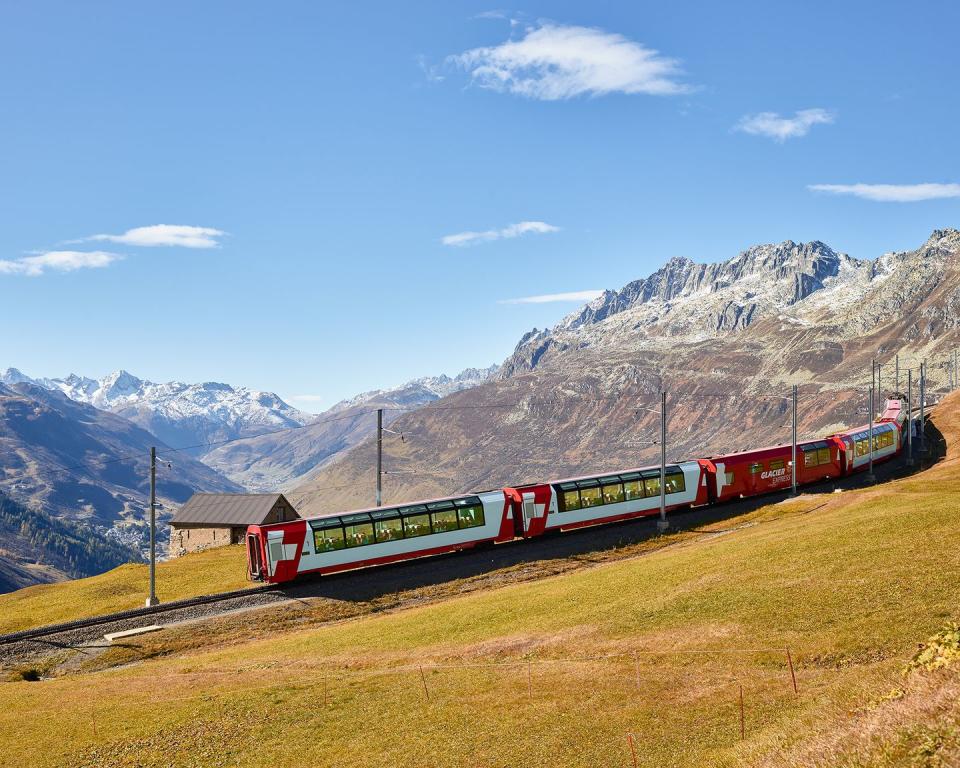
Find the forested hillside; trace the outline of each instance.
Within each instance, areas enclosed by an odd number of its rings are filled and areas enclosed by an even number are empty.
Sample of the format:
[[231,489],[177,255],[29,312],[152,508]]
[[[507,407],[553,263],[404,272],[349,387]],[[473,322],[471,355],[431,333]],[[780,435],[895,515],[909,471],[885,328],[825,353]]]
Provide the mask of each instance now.
[[139,555],[132,549],[84,525],[55,519],[0,495],[0,592],[8,592],[33,583],[88,576],[105,571],[127,562],[140,560]]

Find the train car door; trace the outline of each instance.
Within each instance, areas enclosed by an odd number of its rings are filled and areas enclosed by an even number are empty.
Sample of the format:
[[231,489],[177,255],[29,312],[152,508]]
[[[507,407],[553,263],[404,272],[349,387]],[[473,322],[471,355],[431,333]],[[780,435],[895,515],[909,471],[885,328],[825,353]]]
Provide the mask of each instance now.
[[247,537],[249,579],[253,580],[263,580],[263,563],[261,549],[259,543],[259,536],[250,533]]
[[552,492],[550,486],[539,486],[531,490],[525,490],[521,492],[520,513],[523,529],[523,536],[528,537],[537,536],[544,533]]

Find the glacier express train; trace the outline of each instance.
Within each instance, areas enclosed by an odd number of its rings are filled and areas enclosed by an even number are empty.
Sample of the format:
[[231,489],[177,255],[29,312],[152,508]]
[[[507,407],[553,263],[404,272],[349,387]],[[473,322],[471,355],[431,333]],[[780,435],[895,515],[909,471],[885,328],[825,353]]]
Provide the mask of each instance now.
[[[543,535],[549,531],[559,531],[658,514],[660,502],[660,467],[647,467],[606,474],[557,480],[445,498],[381,507],[247,528],[248,575],[251,579],[273,583],[287,582],[303,574],[327,574]],[[664,485],[666,511],[709,505],[781,490],[791,486],[791,445],[779,446],[681,462],[666,466]],[[866,426],[797,444],[797,481],[799,486],[866,470],[872,456],[874,463],[889,459],[901,452],[906,418],[899,400],[888,400],[884,414],[872,428]]]

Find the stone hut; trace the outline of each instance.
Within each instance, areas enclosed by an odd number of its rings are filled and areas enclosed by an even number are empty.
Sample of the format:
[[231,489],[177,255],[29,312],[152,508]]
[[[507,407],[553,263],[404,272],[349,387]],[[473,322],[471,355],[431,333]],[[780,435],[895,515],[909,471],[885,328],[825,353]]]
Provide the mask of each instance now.
[[168,556],[175,557],[190,552],[226,545],[242,543],[248,526],[282,522],[298,519],[299,515],[283,494],[230,494],[196,493],[177,512],[170,522],[171,531]]

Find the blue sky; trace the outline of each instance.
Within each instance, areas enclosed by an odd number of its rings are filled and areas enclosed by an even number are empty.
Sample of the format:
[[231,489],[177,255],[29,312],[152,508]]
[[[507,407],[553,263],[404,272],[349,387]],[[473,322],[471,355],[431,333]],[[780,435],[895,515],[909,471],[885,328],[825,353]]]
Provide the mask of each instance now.
[[[220,380],[274,391],[313,411],[359,391],[502,360],[526,329],[551,325],[577,306],[576,296],[645,276],[673,255],[707,261],[729,258],[752,243],[818,239],[861,258],[918,246],[934,228],[960,225],[960,101],[956,94],[960,52],[948,33],[960,24],[960,6],[938,3],[534,3],[503,10],[485,3],[4,3],[0,13],[0,286],[5,331],[0,338],[0,367],[15,366],[32,375],[103,374],[120,366],[151,380]],[[563,302],[514,300],[574,293]]]

